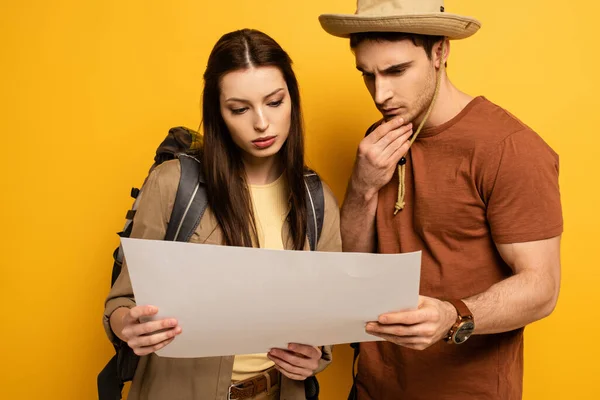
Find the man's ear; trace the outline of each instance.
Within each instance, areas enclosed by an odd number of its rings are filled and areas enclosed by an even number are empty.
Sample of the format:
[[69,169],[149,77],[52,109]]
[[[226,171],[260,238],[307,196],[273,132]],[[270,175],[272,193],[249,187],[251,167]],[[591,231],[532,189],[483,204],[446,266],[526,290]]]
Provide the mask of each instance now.
[[[447,61],[449,57],[450,51],[450,39],[445,38],[439,42],[435,45],[433,50],[434,54],[434,64],[436,68],[440,68],[441,63],[440,60],[447,66]],[[442,54],[442,49],[444,46],[444,54]],[[445,46],[442,45],[445,44]]]

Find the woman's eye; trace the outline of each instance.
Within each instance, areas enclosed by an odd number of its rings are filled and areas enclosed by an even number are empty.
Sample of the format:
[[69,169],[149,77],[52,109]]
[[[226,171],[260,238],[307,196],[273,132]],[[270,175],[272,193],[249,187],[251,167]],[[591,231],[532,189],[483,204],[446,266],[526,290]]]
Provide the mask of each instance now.
[[248,110],[248,108],[246,107],[244,108],[232,109],[231,112],[236,115],[238,115],[242,114]]
[[283,102],[283,100],[278,100],[280,101],[275,101],[267,104],[270,106],[273,107],[279,107]]

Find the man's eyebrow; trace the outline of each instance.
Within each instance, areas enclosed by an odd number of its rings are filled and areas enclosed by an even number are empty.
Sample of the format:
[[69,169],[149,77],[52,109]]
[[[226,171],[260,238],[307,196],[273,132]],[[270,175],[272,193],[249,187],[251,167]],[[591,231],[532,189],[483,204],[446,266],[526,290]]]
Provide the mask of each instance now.
[[[409,67],[413,64],[413,61],[410,61],[406,62],[393,65],[383,70],[382,73],[389,73],[405,69]],[[367,71],[362,67],[357,65],[356,68],[359,71],[365,74],[370,74],[372,73]]]
[[388,73],[406,69],[407,68],[413,64],[413,61],[409,61],[407,62],[406,62],[394,65],[391,66],[382,71],[384,73]]

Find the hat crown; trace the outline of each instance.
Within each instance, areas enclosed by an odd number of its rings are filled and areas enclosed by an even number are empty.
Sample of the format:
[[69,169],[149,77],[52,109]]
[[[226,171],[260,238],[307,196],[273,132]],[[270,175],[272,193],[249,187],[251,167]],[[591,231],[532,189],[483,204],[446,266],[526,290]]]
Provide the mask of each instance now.
[[356,15],[378,15],[376,16],[389,15],[415,14],[434,13],[439,13],[443,10],[444,2],[443,0],[357,0],[357,6]]

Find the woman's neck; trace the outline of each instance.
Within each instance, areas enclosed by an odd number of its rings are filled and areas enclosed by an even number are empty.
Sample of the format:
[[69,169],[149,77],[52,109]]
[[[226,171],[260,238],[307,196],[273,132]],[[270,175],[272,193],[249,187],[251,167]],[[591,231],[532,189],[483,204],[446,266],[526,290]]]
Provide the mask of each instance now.
[[273,155],[275,156],[264,158],[248,157],[244,157],[243,161],[248,184],[253,185],[264,185],[272,183],[280,177],[283,172],[283,168],[279,155]]

